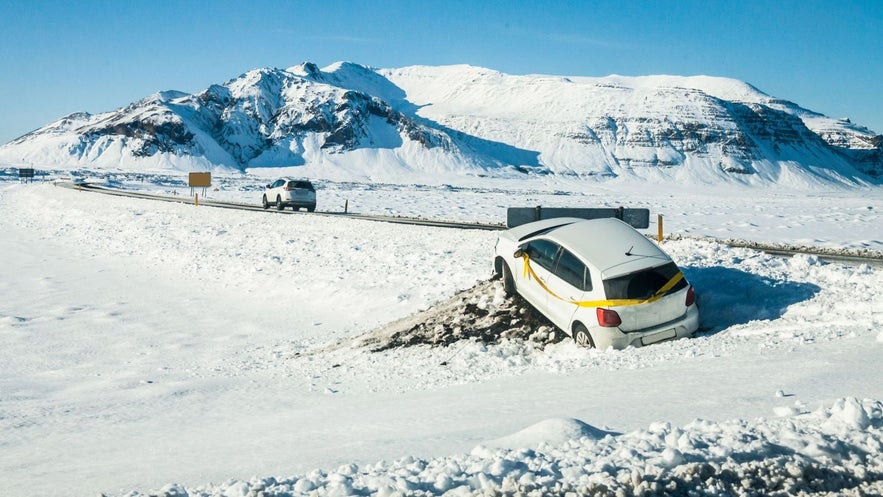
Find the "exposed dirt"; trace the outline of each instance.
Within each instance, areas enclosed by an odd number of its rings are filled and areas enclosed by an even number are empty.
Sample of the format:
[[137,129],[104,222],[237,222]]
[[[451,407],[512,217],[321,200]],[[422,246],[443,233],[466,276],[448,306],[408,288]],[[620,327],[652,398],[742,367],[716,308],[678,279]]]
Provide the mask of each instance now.
[[519,296],[505,297],[500,281],[486,281],[459,293],[447,301],[440,302],[430,308],[371,331],[355,339],[355,347],[365,347],[374,352],[395,348],[419,345],[446,346],[465,340],[472,340],[492,345],[503,340],[519,340],[530,343],[541,349],[548,344],[558,342],[568,337]]

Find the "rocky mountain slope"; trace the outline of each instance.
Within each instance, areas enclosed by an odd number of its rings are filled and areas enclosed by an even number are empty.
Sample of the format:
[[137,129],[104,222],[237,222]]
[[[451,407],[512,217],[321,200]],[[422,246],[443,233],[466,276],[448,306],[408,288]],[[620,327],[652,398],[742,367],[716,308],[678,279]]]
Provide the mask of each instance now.
[[362,178],[392,180],[415,176],[551,174],[601,178],[630,177],[707,182],[775,182],[787,177],[806,183],[818,182],[877,183],[883,171],[883,136],[845,120],[833,119],[770,96],[741,81],[723,78],[662,76],[589,78],[534,75],[516,76],[471,66],[416,66],[397,69],[375,69],[351,63],[337,63],[323,69],[309,62],[286,69],[257,69],[196,94],[169,91],[158,93],[118,110],[100,114],[74,113],[0,147],[0,163],[63,168],[104,168],[128,170],[241,170],[298,167],[290,173],[332,178]]

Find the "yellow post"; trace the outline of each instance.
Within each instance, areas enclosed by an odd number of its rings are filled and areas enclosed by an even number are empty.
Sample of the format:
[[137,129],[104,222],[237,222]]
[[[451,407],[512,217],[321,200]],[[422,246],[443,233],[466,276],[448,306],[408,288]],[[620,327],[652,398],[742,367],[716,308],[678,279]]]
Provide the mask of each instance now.
[[663,216],[660,214],[658,214],[658,218],[657,222],[658,228],[658,241],[660,244],[663,240]]
[[197,206],[198,208],[199,202],[198,198],[198,194],[199,193],[195,194],[195,206]]

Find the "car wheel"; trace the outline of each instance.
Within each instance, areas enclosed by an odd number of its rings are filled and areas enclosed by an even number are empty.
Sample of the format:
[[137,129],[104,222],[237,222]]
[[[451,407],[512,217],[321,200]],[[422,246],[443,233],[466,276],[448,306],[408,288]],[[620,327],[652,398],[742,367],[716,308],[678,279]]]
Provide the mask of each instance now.
[[269,207],[269,203],[268,203],[266,195],[263,195],[262,200],[262,205],[263,209],[268,209]]
[[508,296],[512,296],[516,293],[516,289],[514,279],[510,269],[507,263],[503,262],[502,265],[502,277],[504,293]]
[[282,211],[284,208],[284,206],[281,199],[281,196],[277,196],[276,201],[276,208],[278,211]]
[[573,337],[575,341],[579,346],[587,348],[594,348],[594,344],[590,335],[586,327],[582,323],[578,323],[574,326],[573,333]]
[[308,206],[307,209],[308,212],[314,212],[315,210],[315,205],[311,205],[313,206]]

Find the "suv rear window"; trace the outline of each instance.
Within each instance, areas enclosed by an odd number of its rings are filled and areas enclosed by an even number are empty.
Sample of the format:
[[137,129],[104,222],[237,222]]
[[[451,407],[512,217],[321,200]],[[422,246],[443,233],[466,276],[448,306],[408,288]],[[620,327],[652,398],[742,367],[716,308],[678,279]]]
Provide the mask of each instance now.
[[[646,299],[653,296],[670,280],[680,271],[674,262],[603,281],[605,292],[607,299]],[[688,285],[685,279],[681,279],[669,292],[679,291]]]
[[308,181],[293,181],[289,183],[289,188],[305,189],[311,191],[315,191],[313,185]]

